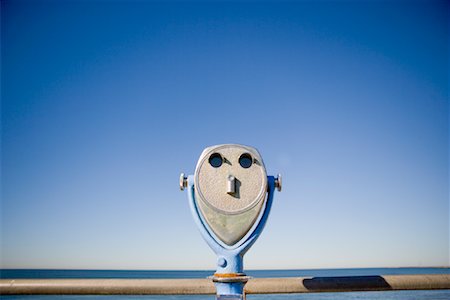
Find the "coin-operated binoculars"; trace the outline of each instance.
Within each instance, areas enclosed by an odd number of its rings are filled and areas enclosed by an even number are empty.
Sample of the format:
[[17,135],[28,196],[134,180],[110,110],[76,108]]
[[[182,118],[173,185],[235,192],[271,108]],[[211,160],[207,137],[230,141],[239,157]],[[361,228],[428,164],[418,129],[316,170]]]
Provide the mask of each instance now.
[[275,187],[281,192],[281,177],[267,176],[263,161],[259,153],[255,148],[234,144],[225,144],[206,148],[201,155],[197,164],[194,175],[186,176],[182,173],[180,177],[180,190],[187,188],[190,207],[195,221],[204,239],[217,255],[217,269],[212,279],[216,287],[217,299],[245,299],[244,286],[249,278],[243,271],[243,256],[257,239],[263,229],[268,217],[272,203]]

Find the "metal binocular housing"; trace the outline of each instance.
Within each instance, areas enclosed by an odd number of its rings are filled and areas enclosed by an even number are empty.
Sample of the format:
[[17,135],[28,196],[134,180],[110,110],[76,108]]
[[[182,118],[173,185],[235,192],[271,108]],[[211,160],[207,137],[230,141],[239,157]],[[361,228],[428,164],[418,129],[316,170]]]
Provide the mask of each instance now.
[[245,299],[243,288],[249,277],[243,273],[243,256],[260,234],[266,223],[272,203],[275,188],[281,191],[281,176],[275,177],[267,175],[264,163],[260,154],[255,148],[236,144],[224,144],[206,148],[200,156],[194,174],[187,177],[182,173],[180,177],[180,186],[182,190],[187,189],[190,207],[193,217],[202,236],[218,257],[217,262],[217,270],[212,278],[216,286],[217,294],[217,299]]

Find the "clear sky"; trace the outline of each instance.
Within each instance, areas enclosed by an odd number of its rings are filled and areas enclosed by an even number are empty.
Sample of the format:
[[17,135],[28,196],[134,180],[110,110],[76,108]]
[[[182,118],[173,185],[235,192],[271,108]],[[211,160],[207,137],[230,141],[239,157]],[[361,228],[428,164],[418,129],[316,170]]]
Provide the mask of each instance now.
[[1,62],[2,130],[1,267],[8,268],[167,269],[214,269],[215,256],[201,237],[191,217],[186,192],[179,192],[178,181],[180,172],[191,174],[204,147],[224,143],[243,143],[259,149],[270,175],[284,174],[283,192],[276,194],[271,215],[261,237],[245,257],[245,268],[308,268],[434,266],[449,266],[449,84],[448,71],[449,35],[449,1],[242,2],[164,3],[137,1],[31,1],[1,1]]

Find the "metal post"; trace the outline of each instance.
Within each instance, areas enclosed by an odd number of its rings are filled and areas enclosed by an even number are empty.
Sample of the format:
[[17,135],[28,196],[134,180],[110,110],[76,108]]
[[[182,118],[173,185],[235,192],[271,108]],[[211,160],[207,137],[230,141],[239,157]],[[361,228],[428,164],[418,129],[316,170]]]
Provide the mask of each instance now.
[[194,178],[191,174],[187,179],[187,184],[190,208],[196,224],[202,236],[218,257],[216,273],[211,277],[215,285],[217,294],[217,299],[245,299],[244,287],[250,277],[245,275],[243,267],[243,256],[253,244],[259,236],[265,226],[273,201],[273,194],[276,187],[276,179],[272,176],[268,176],[268,191],[267,200],[257,220],[247,235],[241,241],[237,243],[235,247],[225,247],[218,243],[208,225],[204,220],[198,209],[195,198]]

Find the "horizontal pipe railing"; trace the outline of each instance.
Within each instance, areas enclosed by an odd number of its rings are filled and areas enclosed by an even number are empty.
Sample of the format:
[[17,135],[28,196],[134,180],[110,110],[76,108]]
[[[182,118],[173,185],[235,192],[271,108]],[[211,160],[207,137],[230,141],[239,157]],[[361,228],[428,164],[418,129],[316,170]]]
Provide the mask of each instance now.
[[[0,279],[0,294],[5,295],[31,294],[76,295],[144,295],[161,295],[214,294],[215,289],[211,279]],[[396,275],[374,276],[326,277],[300,277],[278,278],[254,278],[249,280],[245,287],[246,293],[251,294],[332,292],[367,291],[416,290],[450,289],[450,274],[435,274],[431,275]]]

